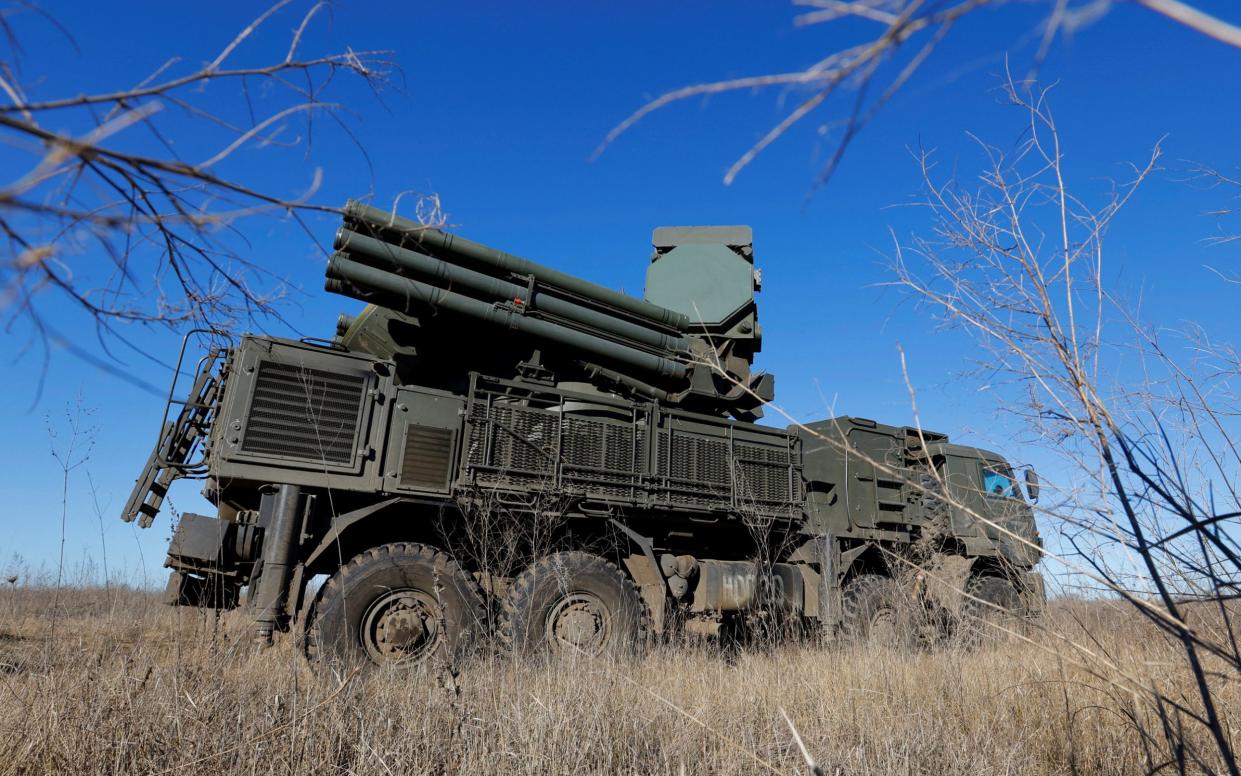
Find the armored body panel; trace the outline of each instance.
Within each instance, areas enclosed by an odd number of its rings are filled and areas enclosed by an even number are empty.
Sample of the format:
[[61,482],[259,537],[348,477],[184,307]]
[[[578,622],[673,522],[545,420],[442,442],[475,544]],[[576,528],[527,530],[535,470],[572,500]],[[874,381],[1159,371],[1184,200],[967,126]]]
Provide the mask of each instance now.
[[292,341],[247,336],[232,353],[230,379],[209,444],[212,480],[237,485],[280,480],[310,487],[330,478],[334,490],[386,495],[401,493],[447,494],[480,488],[517,494],[539,491],[631,508],[723,514],[745,512],[788,521],[800,517],[803,499],[799,435],[792,432],[659,406],[474,374],[465,395],[395,383],[391,362]]

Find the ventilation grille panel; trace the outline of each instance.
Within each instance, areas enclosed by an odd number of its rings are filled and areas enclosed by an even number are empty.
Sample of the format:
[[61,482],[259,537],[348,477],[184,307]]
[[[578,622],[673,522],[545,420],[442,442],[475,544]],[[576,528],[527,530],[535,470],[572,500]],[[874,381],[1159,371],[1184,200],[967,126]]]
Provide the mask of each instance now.
[[450,429],[436,428],[412,424],[408,426],[402,462],[400,482],[401,487],[442,490],[447,489],[450,472],[454,432]]
[[307,367],[265,361],[260,364],[242,447],[242,452],[338,464],[348,464],[353,461],[362,402],[365,394],[366,377],[358,374],[346,374]]
[[468,409],[468,424],[461,452],[465,482],[528,496],[543,494],[566,494],[649,509],[671,509],[690,512],[725,512],[740,516],[789,519],[799,515],[804,499],[800,449],[795,437],[721,422],[682,420],[679,413],[664,413],[644,406],[636,407],[630,419],[567,411],[568,397],[551,390],[534,391],[523,385],[496,381],[502,390],[474,389]]
[[742,443],[735,444],[736,456],[736,489],[739,502],[752,503],[756,506],[776,505],[799,501],[800,495],[792,469],[798,461],[788,448]]

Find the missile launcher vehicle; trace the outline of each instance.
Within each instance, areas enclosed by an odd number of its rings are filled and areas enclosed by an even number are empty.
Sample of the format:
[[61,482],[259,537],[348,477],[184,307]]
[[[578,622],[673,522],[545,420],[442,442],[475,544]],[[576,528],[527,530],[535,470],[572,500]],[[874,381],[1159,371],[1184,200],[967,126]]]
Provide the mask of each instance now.
[[350,201],[326,271],[326,290],[367,303],[355,316],[341,316],[333,339],[300,341],[251,334],[208,349],[183,400],[167,404],[159,438],[124,510],[123,519],[150,526],[175,479],[200,478],[216,515],[181,514],[168,549],[170,603],[250,610],[260,641],[291,629],[314,659],[412,664],[461,654],[488,638],[520,651],[614,653],[679,634],[708,636],[751,632],[760,624],[808,626],[829,637],[904,641],[1036,612],[1045,598],[1036,565],[1042,550],[1031,507],[1039,486],[1031,470],[1020,483],[1005,458],[927,430],[844,416],[785,428],[757,423],[774,394],[774,377],[753,367],[763,341],[755,296],[761,285],[748,226],[656,228],[642,300],[474,242]]

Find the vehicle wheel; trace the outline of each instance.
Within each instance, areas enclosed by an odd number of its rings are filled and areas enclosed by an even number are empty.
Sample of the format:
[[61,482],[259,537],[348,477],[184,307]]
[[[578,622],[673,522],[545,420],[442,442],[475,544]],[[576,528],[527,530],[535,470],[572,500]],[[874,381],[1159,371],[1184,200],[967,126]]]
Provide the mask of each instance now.
[[951,522],[950,506],[944,495],[944,483],[941,475],[934,472],[923,472],[919,482],[923,494],[922,507],[923,518],[926,525],[923,533],[934,541],[950,535],[951,531],[950,520]]
[[960,632],[966,642],[973,644],[988,640],[1004,640],[1014,632],[1020,633],[1023,620],[1022,615],[1024,608],[1020,594],[1010,580],[997,576],[975,576],[968,581],[965,588],[966,594],[961,613]]
[[323,585],[309,614],[306,647],[308,658],[352,664],[366,660],[378,665],[416,666],[436,657],[454,660],[465,654],[485,625],[484,603],[475,582],[450,556],[429,546],[413,543],[395,543],[372,548],[349,561]]
[[842,631],[846,641],[853,644],[867,644],[892,647],[906,647],[912,645],[915,630],[912,626],[911,603],[899,588],[894,579],[874,574],[863,574],[853,579],[844,589],[842,605]]
[[536,562],[514,579],[504,599],[501,627],[505,639],[516,653],[530,653],[542,650],[552,654],[619,655],[631,652],[645,644],[650,625],[649,612],[636,586],[617,566],[597,556],[582,552],[572,551],[554,554]]

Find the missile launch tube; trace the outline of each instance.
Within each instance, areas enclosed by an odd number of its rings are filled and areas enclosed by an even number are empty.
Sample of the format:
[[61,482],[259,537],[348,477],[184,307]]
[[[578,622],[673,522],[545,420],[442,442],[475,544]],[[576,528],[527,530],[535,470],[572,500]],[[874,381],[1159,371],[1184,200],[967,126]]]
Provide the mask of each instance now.
[[466,257],[508,272],[534,276],[547,284],[612,307],[637,317],[683,332],[688,331],[690,321],[686,315],[584,280],[511,254],[395,216],[391,213],[351,200],[344,207],[345,217],[380,228],[386,228],[406,233],[432,250]]
[[601,338],[548,321],[526,316],[497,306],[353,261],[336,254],[328,261],[326,289],[368,301],[370,294],[377,293],[405,302],[405,310],[398,306],[393,308],[407,313],[410,302],[417,301],[507,328],[667,378],[684,379],[687,373],[687,366],[679,362]]
[[670,397],[669,392],[663,390],[624,374],[616,372],[586,361],[579,361],[578,362],[590,376],[598,378],[625,386],[647,397],[663,401],[668,401]]
[[363,263],[379,265],[381,269],[398,269],[438,283],[467,289],[490,300],[512,301],[518,298],[531,309],[543,311],[601,331],[609,335],[629,340],[662,350],[683,353],[688,352],[689,344],[685,338],[668,335],[633,322],[611,316],[545,293],[536,292],[533,298],[529,298],[529,289],[525,286],[512,283],[342,228],[337,232],[334,247],[345,252],[347,258],[363,257]]

